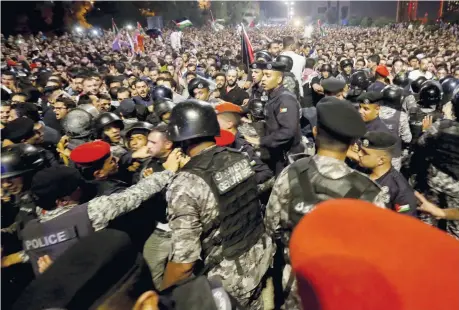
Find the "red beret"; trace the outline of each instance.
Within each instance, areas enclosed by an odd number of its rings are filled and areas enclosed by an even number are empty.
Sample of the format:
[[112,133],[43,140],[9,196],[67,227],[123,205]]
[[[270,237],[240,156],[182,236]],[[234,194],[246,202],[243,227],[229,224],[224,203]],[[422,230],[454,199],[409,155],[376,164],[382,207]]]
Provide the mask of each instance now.
[[231,132],[224,130],[220,130],[220,136],[217,136],[215,137],[216,143],[218,146],[227,146],[231,144],[235,141],[235,134],[234,136]]
[[72,151],[70,155],[70,159],[77,164],[89,164],[97,161],[105,157],[110,154],[110,146],[107,142],[101,141],[96,141],[92,142],[88,142],[78,146]]
[[303,217],[293,232],[290,243],[290,253],[292,265],[298,281],[298,292],[302,300],[302,309],[323,310],[347,309],[398,310],[459,309],[459,242],[440,230],[413,218],[398,214],[390,210],[381,209],[368,202],[350,199],[336,199],[319,204],[314,211]]
[[16,66],[17,64],[18,63],[10,59],[7,60],[7,65],[10,66]]
[[218,114],[225,113],[225,112],[238,113],[242,113],[242,108],[239,106],[229,102],[226,102],[219,104],[215,107],[217,115]]
[[382,65],[378,65],[376,69],[376,72],[380,75],[384,77],[390,76],[388,75],[390,74],[386,66]]

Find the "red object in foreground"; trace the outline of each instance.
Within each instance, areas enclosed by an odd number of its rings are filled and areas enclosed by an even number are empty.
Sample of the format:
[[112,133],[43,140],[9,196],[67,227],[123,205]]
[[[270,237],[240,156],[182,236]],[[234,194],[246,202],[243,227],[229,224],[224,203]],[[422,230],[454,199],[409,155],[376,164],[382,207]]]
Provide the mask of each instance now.
[[222,147],[225,146],[231,145],[235,140],[235,134],[234,136],[231,132],[224,130],[220,130],[220,136],[216,136],[215,138],[216,142],[217,145]]

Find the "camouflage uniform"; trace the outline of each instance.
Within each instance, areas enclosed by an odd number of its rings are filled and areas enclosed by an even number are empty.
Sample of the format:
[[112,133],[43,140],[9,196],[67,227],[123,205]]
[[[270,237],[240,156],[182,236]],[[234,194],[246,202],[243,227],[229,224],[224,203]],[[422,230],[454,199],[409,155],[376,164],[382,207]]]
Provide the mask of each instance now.
[[[283,244],[288,244],[290,237],[290,228],[289,209],[292,199],[290,192],[290,188],[288,172],[289,166],[280,174],[273,188],[266,210],[265,225],[267,232],[271,235],[281,239]],[[319,172],[324,176],[333,179],[338,179],[354,171],[343,162],[329,157],[315,155],[313,158]],[[288,282],[293,280],[290,291],[285,301],[283,309],[300,309],[300,301],[297,292],[296,279],[290,279],[292,275],[291,271],[291,267],[288,263],[284,268],[282,276],[282,286],[285,290]],[[377,206],[385,208],[385,204],[389,198],[387,194],[381,191],[376,197],[373,202]],[[315,206],[311,206],[305,213],[306,214],[312,211]],[[284,249],[284,254],[288,255],[288,249]]]
[[118,144],[116,145],[112,145],[110,146],[111,154],[116,157],[119,158],[128,151],[123,147],[123,145],[122,144]]
[[[440,170],[432,164],[427,162],[427,174],[425,178],[426,183],[426,187],[423,192],[428,200],[443,208],[459,208],[459,180],[448,174]],[[418,140],[418,144],[426,150],[429,151],[434,151],[435,146],[433,144],[440,132],[440,126],[444,121],[436,121]],[[448,220],[446,224],[446,231],[454,237],[459,239],[459,221],[452,221]],[[438,222],[436,219],[429,215],[425,214],[421,214],[419,218],[428,224],[436,226]],[[425,154],[420,154],[423,159]]]
[[[193,263],[203,259],[202,254],[202,244],[220,237],[219,227],[214,227],[207,237],[201,240],[203,228],[214,222],[219,215],[219,211],[217,201],[210,187],[201,177],[188,172],[182,171],[171,182],[166,195],[168,206],[168,215],[169,225],[172,230],[172,242],[170,260],[175,263]],[[238,258],[239,264],[232,260],[224,259],[207,273],[209,277],[216,276],[221,277],[224,288],[244,306],[250,306],[250,309],[262,309],[262,300],[260,296],[262,281],[271,263],[275,248],[270,237],[265,232],[259,241],[247,252]],[[209,255],[205,258],[204,265],[211,264],[212,259],[222,254],[222,245],[215,245]]]

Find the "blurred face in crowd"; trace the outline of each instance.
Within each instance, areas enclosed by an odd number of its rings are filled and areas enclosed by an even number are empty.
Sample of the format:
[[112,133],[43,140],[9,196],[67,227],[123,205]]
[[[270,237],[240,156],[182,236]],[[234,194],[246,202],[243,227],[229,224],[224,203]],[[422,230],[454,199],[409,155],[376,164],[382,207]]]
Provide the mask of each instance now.
[[459,79],[459,69],[455,69],[454,73],[454,77],[457,79]]
[[53,110],[56,116],[57,121],[58,120],[61,120],[67,115],[68,111],[68,110],[64,103],[62,102],[56,101],[53,105]]
[[427,66],[427,70],[432,73],[435,73],[435,67],[433,63],[431,62],[429,62]]
[[224,76],[218,75],[220,76],[217,76],[215,80],[217,89],[221,89],[225,87],[226,79]]
[[190,57],[189,62],[189,64],[193,64],[195,67],[197,64],[197,58],[195,57]]
[[196,65],[192,64],[189,64],[187,67],[187,71],[190,72],[196,72]]
[[263,76],[263,70],[261,69],[252,69],[252,79],[255,84],[256,84],[260,83]]
[[361,70],[365,68],[365,63],[362,61],[357,61],[355,66],[356,70]]
[[393,70],[395,74],[397,74],[402,71],[403,67],[403,63],[400,61],[396,61],[393,65]]
[[421,59],[419,69],[424,72],[426,72],[428,68],[428,63],[430,62],[426,59]]
[[209,99],[209,94],[210,96],[209,89],[207,88],[196,88],[193,90],[194,94],[194,98],[199,100],[206,101]]
[[9,120],[9,118],[11,110],[11,106],[1,106],[0,109],[0,120],[2,124],[6,124]]
[[14,87],[14,77],[11,75],[6,74],[2,74],[1,77],[1,83],[7,87],[11,89]]
[[96,173],[99,178],[105,178],[112,175],[116,174],[118,171],[118,159],[112,155],[109,156],[104,162],[102,169],[98,170]]
[[125,92],[118,92],[117,95],[117,100],[121,102],[122,100],[129,99],[130,97],[130,93],[127,91],[123,91]]
[[18,116],[15,109],[11,109],[8,115],[8,119],[7,122],[10,122],[18,118]]
[[156,69],[150,71],[150,76],[149,74],[150,79],[154,82],[156,82],[159,76],[159,71]]
[[109,112],[110,110],[111,105],[111,101],[107,99],[103,98],[97,98],[99,99],[94,102],[94,105],[100,113]]
[[439,64],[444,62],[445,61],[443,57],[436,57],[435,60],[435,64]]
[[177,57],[175,61],[175,63],[176,67],[182,69],[184,65],[184,61],[182,57]]
[[117,125],[111,124],[103,128],[103,131],[106,136],[107,136],[112,143],[119,143],[121,140],[121,130]]
[[330,77],[330,72],[328,71],[322,71],[320,72],[323,78],[326,79]]
[[272,90],[278,87],[282,82],[283,77],[282,72],[270,70],[263,70],[263,75],[261,83],[262,87],[267,91]]
[[149,93],[149,89],[145,81],[140,81],[135,84],[135,89],[137,93],[141,98],[145,98],[147,97]]
[[236,84],[238,76],[237,70],[229,70],[226,75],[227,85],[227,86],[232,87],[234,87]]
[[173,145],[171,141],[167,140],[165,133],[155,131],[149,133],[147,140],[148,139],[147,143],[148,153],[155,158],[166,158],[172,149]]
[[83,92],[87,94],[96,95],[98,94],[99,90],[99,86],[98,82],[94,79],[88,79],[83,81]]
[[73,79],[72,78],[71,86],[74,91],[79,92],[83,91],[83,78],[78,77]]
[[136,151],[143,147],[147,144],[147,139],[146,135],[142,134],[132,134],[129,139],[129,148],[134,151]]
[[414,69],[418,69],[419,65],[419,62],[417,58],[414,58],[409,61],[410,66]]
[[359,103],[359,112],[364,122],[369,122],[377,118],[379,114],[379,109],[380,109],[379,105],[375,104],[365,104],[361,103],[360,105]]
[[62,65],[57,65],[56,67],[56,71],[60,73],[63,73],[65,71],[65,67]]
[[350,73],[351,75],[352,70],[352,66],[350,65],[348,65],[344,67],[344,72],[349,75]]
[[161,84],[161,85],[166,87],[170,89],[172,89],[172,86],[170,81],[168,80],[163,80]]
[[279,55],[280,51],[280,47],[278,43],[273,42],[268,50],[268,52],[272,55],[277,57]]
[[244,73],[245,73],[243,69],[240,69],[238,66],[237,71],[237,75],[238,79],[242,79],[244,75]]
[[168,64],[172,64],[173,60],[172,56],[170,55],[166,55],[165,58],[165,62]]
[[173,65],[168,65],[167,67],[167,71],[171,73],[171,75],[174,75],[175,69]]
[[1,182],[2,191],[2,195],[17,195],[21,193],[23,188],[23,179],[20,175],[15,177],[7,178],[2,179]]
[[349,58],[354,58],[355,56],[355,50],[354,49],[350,49],[348,53]]
[[442,79],[442,78],[446,77],[447,73],[446,69],[444,67],[440,67],[437,72],[437,75],[438,79]]
[[214,65],[212,65],[208,67],[208,71],[207,72],[210,77],[214,77],[214,76],[217,71]]
[[190,81],[194,78],[196,78],[196,75],[190,74],[186,76],[186,81],[188,85]]
[[11,102],[14,103],[25,103],[27,98],[26,96],[18,94],[15,95],[11,97]]

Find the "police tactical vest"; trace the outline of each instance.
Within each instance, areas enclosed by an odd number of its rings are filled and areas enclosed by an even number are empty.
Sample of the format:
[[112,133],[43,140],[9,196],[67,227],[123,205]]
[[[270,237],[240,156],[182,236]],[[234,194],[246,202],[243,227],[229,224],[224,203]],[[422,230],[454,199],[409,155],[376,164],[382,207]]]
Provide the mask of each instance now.
[[338,179],[333,179],[326,177],[319,172],[315,163],[311,156],[294,162],[288,169],[288,175],[291,193],[293,199],[289,209],[289,220],[292,230],[304,215],[310,211],[315,205],[323,201],[340,198],[353,198],[372,202],[381,191],[378,185],[363,175],[355,171]]
[[422,134],[422,123],[425,116],[432,116],[433,118],[433,122],[437,121],[436,120],[441,118],[441,112],[435,111],[429,112],[427,113],[421,110],[421,108],[417,107],[416,108],[412,108],[409,112],[409,120],[410,130],[412,134],[412,144],[416,144],[416,143],[418,139]]
[[94,232],[87,210],[87,204],[83,204],[75,207],[55,218],[45,222],[41,222],[37,219],[31,221],[27,224],[22,232],[23,248],[30,257],[30,261],[34,270],[35,274],[39,274],[37,261],[41,257],[48,254],[53,261],[57,258],[80,239]]
[[433,155],[431,159],[432,164],[441,171],[449,175],[459,181],[459,123],[449,120],[441,121],[438,137],[435,139],[435,143],[433,147]]
[[390,118],[385,119],[381,119],[386,126],[392,134],[393,136],[397,138],[397,143],[395,147],[394,146],[394,151],[392,155],[396,158],[401,156],[402,147],[401,145],[401,141],[399,133],[400,124],[400,120],[401,110],[391,108],[396,111],[395,112]]
[[206,266],[207,271],[220,263],[223,259],[234,260],[246,252],[259,241],[264,231],[260,204],[258,199],[257,186],[252,168],[247,157],[238,151],[228,148],[214,147],[206,152],[191,159],[183,170],[201,177],[210,187],[217,201],[219,214],[215,221],[204,226],[201,241],[212,234],[218,227],[220,235],[213,238],[210,242],[202,244],[204,262],[214,247],[223,245],[222,257],[212,258],[212,266]]

